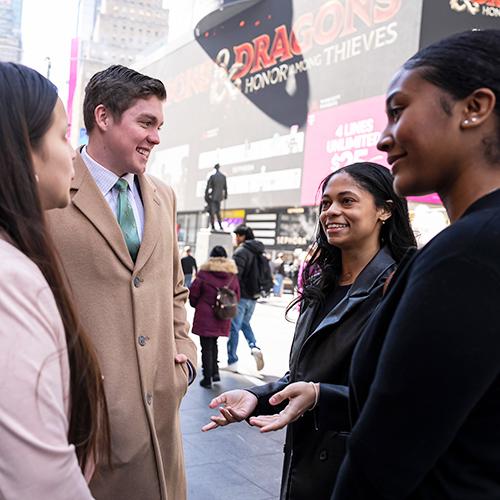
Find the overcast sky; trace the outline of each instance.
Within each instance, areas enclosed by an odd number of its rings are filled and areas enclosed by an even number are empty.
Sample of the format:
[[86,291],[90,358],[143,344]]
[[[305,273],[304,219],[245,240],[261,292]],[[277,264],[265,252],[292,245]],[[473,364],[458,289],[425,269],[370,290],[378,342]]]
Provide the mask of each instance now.
[[[67,101],[71,39],[76,36],[76,14],[78,6],[78,0],[23,0],[23,63],[35,69],[46,76],[48,65],[47,57],[49,57],[51,66],[50,73],[50,78],[58,87],[61,98],[66,106]],[[192,12],[192,4],[194,0],[163,0],[164,7],[170,8],[176,26],[184,17],[184,11]]]
[[61,98],[65,104],[67,100],[71,38],[75,35],[76,11],[78,0],[23,0],[23,23],[22,27],[23,37],[23,63],[37,70],[46,76],[48,64],[47,57],[49,57],[51,63],[50,78],[58,87]]

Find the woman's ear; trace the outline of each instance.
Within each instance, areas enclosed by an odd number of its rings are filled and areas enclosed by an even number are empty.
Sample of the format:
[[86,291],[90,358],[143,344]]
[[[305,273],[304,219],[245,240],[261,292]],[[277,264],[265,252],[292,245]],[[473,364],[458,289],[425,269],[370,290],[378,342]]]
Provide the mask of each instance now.
[[463,100],[465,105],[463,112],[463,116],[461,124],[462,128],[465,129],[475,128],[487,121],[494,111],[496,104],[496,97],[493,91],[488,88],[478,88]]
[[394,202],[391,200],[385,200],[384,207],[381,208],[379,214],[379,219],[383,224],[387,220],[392,216],[392,211],[394,206]]

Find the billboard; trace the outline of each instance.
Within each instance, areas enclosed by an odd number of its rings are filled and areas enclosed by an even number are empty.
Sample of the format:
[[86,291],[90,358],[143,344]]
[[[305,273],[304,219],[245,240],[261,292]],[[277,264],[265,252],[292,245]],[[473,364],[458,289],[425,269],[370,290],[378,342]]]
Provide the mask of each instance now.
[[316,191],[321,181],[328,173],[348,164],[363,161],[369,161],[384,164],[386,155],[379,151],[376,147],[380,134],[385,127],[387,121],[385,113],[385,96],[382,95],[334,107],[314,113],[310,113],[309,117],[304,158],[304,171],[301,200],[301,205],[312,205],[316,203]]
[[446,36],[463,31],[474,29],[500,29],[500,0],[424,0],[423,7],[420,47],[424,47]]
[[[140,70],[163,80],[167,88],[166,124],[161,134],[161,142],[152,158],[150,172],[157,175],[173,186],[178,196],[178,210],[183,211],[203,210],[205,182],[215,163],[219,163],[228,180],[229,197],[226,208],[267,208],[313,204],[318,181],[334,169],[351,162],[353,158],[379,158],[374,148],[384,121],[383,95],[390,79],[399,66],[416,51],[419,43],[422,1],[382,0],[282,0],[263,1],[207,30],[197,30],[197,39]],[[355,128],[372,125],[367,137],[336,136],[340,126]],[[326,150],[336,139],[343,140],[350,147],[338,149],[336,157]]]

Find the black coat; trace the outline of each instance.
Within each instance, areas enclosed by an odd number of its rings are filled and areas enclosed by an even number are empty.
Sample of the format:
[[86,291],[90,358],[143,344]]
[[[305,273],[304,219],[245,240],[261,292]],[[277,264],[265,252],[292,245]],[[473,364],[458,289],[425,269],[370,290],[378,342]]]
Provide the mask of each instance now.
[[209,177],[206,187],[205,194],[205,201],[221,201],[227,199],[227,187],[226,176],[219,171],[217,171]]
[[333,500],[500,500],[500,332],[498,324],[500,297],[500,189],[476,201],[459,220],[439,234],[404,267],[400,267],[390,285],[386,298],[372,318],[359,342],[353,357],[350,386],[350,410],[355,423],[333,496]]
[[[384,282],[396,265],[387,249],[382,249],[363,270],[351,287],[348,293],[327,315],[311,334],[310,329],[319,306],[308,306],[300,315],[296,328],[290,356],[290,371],[281,379],[276,382],[248,389],[259,398],[254,415],[278,413],[285,405],[274,407],[268,404],[269,397],[290,383],[298,381],[309,381],[320,382],[320,399],[316,409],[306,414],[287,428],[281,499],[294,500],[318,500],[329,499],[338,469],[345,453],[345,440],[350,428],[347,405],[347,385],[352,353],[363,328],[382,298]],[[332,401],[332,393],[338,397],[334,419],[324,420],[320,425],[318,416],[323,404],[323,394],[328,391],[328,402]],[[329,413],[329,408],[324,408],[325,413]]]
[[262,242],[258,240],[253,239],[251,240],[247,240],[237,247],[233,254],[233,259],[238,267],[238,276],[240,285],[241,297],[247,299],[256,299],[256,294],[259,290],[258,277],[255,271],[254,262],[257,255],[264,253],[265,248]]

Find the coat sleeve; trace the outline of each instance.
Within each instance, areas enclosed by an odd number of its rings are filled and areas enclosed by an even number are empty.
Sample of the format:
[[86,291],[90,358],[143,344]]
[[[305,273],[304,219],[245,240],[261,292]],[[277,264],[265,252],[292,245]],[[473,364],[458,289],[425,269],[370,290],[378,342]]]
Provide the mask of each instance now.
[[[500,341],[497,322],[491,319],[498,317],[498,298],[500,294],[500,278],[495,270],[465,257],[438,257],[435,252],[432,261],[415,269],[411,276],[388,329],[368,397],[350,437],[347,456],[342,466],[332,500],[386,499],[395,500],[409,497],[440,458],[450,447],[465,421],[499,376]],[[489,401],[490,411],[495,411],[493,403]]]
[[275,406],[269,404],[269,398],[276,393],[284,389],[289,383],[289,371],[284,376],[276,381],[260,386],[256,386],[246,389],[258,398],[257,406],[252,415],[262,415],[278,413],[286,407],[289,401],[287,401]]
[[245,255],[247,253],[242,249],[237,249],[233,255],[233,259],[236,264],[238,271],[239,280],[243,279],[247,261],[247,259]]
[[195,278],[195,279],[191,284],[189,291],[189,300],[190,304],[192,307],[196,307],[199,301],[201,295],[202,285],[202,280],[198,278]]
[[238,302],[239,301],[241,297],[241,294],[239,282],[237,275],[235,275],[232,282],[231,287],[231,288],[236,294]]
[[0,455],[0,497],[5,498],[38,498],[88,500],[93,498],[78,464],[74,446],[67,442],[68,420],[65,407],[65,400],[68,396],[64,383],[61,356],[67,356],[67,351],[58,340],[55,325],[57,310],[46,307],[53,299],[48,288],[38,292],[37,296],[29,297],[4,275],[4,280],[9,286],[0,290],[0,365],[1,369],[0,386],[0,441],[2,448]]
[[320,383],[320,390],[318,404],[315,409],[317,417],[317,421],[318,427],[322,430],[330,429],[337,430],[343,430],[348,431],[351,425],[349,418],[349,388],[346,386],[322,383]]
[[173,201],[173,210],[172,219],[174,223],[171,229],[173,241],[174,241],[172,259],[174,282],[173,306],[174,314],[174,333],[177,353],[181,353],[187,356],[189,363],[189,379],[191,383],[196,375],[197,358],[196,353],[196,347],[193,341],[189,337],[189,324],[187,320],[186,307],[185,307],[188,296],[188,290],[184,285],[184,278],[180,261],[180,257],[177,243],[176,226],[176,201],[174,192],[169,188]]

